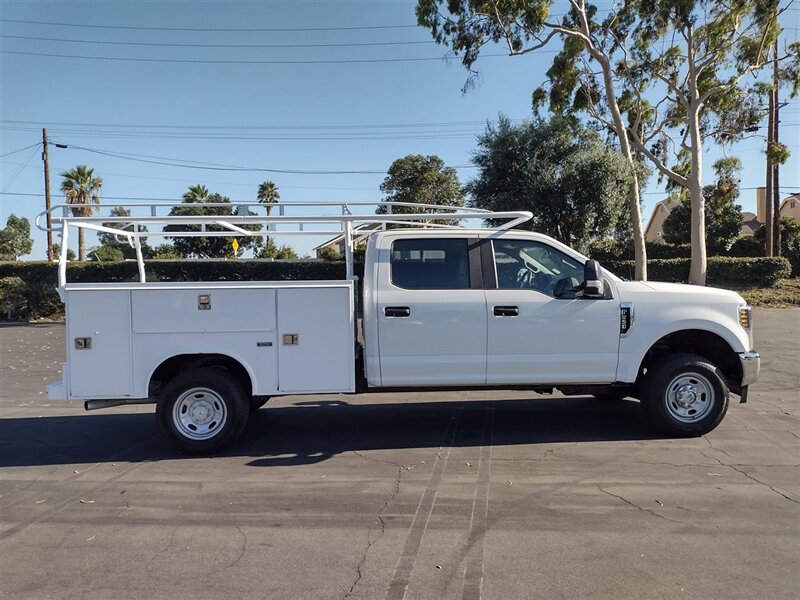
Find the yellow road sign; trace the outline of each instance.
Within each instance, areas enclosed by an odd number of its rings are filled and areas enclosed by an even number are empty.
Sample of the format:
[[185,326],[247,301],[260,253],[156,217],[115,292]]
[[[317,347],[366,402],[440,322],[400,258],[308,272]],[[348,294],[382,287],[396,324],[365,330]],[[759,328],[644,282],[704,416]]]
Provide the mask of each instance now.
[[234,252],[238,251],[239,248],[239,244],[237,240],[235,239],[233,239],[231,243]]

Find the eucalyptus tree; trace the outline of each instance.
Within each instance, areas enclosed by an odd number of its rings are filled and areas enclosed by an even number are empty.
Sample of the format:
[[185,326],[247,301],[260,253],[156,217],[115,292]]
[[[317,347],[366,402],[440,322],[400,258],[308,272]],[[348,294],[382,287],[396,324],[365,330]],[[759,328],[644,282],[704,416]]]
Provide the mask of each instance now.
[[[743,84],[746,76],[757,74],[767,62],[770,49],[779,32],[779,15],[789,5],[778,0],[631,0],[601,8],[584,0],[568,0],[569,11],[563,15],[551,15],[552,0],[418,0],[416,12],[419,25],[429,28],[437,42],[449,45],[470,72],[469,84],[477,73],[474,66],[485,43],[504,43],[512,56],[533,53],[557,39],[562,45],[547,73],[548,81],[532,93],[535,110],[546,104],[555,112],[580,113],[596,121],[615,134],[633,173],[637,154],[650,161],[661,176],[688,190],[691,200],[692,284],[706,283],[705,210],[702,183],[704,141],[734,142],[761,119],[755,86]],[[646,260],[640,208],[640,183],[635,176],[631,185],[629,202],[634,236],[637,278],[646,278]],[[688,156],[689,170],[684,173],[672,166],[682,154]],[[789,54],[796,57],[798,44],[791,45]]]
[[[78,165],[73,169],[63,172],[59,175],[62,177],[61,190],[65,195],[67,204],[74,205],[70,208],[74,217],[90,217],[94,211],[94,205],[100,204],[100,194],[102,187],[102,178],[94,176],[94,169],[83,165]],[[83,228],[78,228],[79,251],[78,256],[80,261],[86,261],[85,233]]]
[[6,227],[0,230],[0,260],[6,260],[17,261],[19,257],[31,253],[33,246],[33,240],[31,237],[31,225],[28,219],[24,217],[18,217],[12,213],[7,220]]

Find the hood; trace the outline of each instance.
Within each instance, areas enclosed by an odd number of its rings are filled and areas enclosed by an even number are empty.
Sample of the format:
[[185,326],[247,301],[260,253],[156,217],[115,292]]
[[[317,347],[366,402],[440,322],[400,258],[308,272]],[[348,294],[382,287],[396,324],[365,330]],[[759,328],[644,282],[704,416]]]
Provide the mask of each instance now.
[[726,302],[746,304],[740,295],[733,291],[710,287],[685,284],[646,281],[648,282],[621,282],[617,284],[624,296],[626,292],[637,293],[651,293],[666,294],[690,298],[694,301]]

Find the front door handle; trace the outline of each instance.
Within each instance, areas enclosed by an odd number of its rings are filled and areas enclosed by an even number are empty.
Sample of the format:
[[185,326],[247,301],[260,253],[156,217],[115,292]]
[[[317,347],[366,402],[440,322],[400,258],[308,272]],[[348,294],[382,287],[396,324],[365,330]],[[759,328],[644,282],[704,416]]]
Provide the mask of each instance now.
[[492,309],[495,316],[511,316],[511,317],[519,315],[519,310],[517,306],[496,306]]
[[410,307],[385,307],[384,311],[385,317],[410,317]]

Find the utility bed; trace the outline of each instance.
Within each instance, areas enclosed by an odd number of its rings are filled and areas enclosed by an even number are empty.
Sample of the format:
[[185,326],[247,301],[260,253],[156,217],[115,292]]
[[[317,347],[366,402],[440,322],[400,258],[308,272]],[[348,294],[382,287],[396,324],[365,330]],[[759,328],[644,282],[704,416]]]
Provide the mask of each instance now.
[[149,397],[148,386],[156,369],[168,358],[190,354],[221,354],[235,359],[248,368],[253,387],[252,394],[257,396],[305,393],[353,392],[355,387],[353,365],[355,347],[353,281],[290,281],[286,282],[229,282],[68,284],[64,287],[68,345],[64,376],[66,384],[58,388],[69,392],[65,399],[120,399]]

